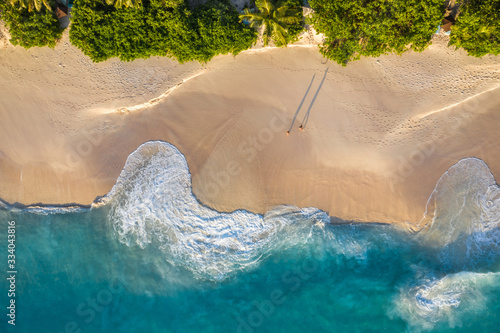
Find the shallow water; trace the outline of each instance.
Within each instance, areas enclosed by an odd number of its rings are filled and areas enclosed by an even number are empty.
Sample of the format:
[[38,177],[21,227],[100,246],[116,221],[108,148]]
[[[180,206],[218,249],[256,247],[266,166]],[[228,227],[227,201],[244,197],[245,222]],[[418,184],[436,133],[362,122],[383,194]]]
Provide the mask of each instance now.
[[[442,177],[429,201],[427,216],[421,232],[415,233],[382,224],[358,224],[332,225],[326,213],[313,208],[277,207],[262,216],[243,211],[222,214],[201,205],[192,194],[190,175],[184,158],[173,146],[163,143],[147,143],[131,155],[116,185],[100,206],[89,210],[68,211],[52,209],[28,209],[0,208],[0,247],[4,253],[0,272],[7,278],[7,221],[16,221],[16,327],[7,324],[8,294],[2,291],[0,299],[4,312],[0,332],[381,332],[427,331],[438,332],[496,332],[500,324],[500,191],[486,165],[478,159],[466,159],[454,166]],[[6,282],[1,290],[9,290]]]

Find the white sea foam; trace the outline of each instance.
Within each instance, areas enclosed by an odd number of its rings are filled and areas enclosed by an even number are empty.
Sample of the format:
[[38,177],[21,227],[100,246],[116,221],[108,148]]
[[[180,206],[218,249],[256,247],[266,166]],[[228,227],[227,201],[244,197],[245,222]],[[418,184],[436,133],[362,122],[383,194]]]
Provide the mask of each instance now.
[[[486,164],[482,160],[475,158],[466,158],[451,167],[439,180],[428,202],[426,216],[422,221],[426,223],[416,237],[425,247],[433,250],[440,264],[441,277],[436,277],[438,273],[417,269],[417,275],[411,284],[402,288],[396,300],[392,314],[400,317],[407,321],[411,331],[431,330],[438,324],[444,324],[451,327],[460,326],[464,315],[470,315],[483,310],[487,299],[488,288],[498,288],[500,284],[500,273],[497,273],[500,255],[500,189]],[[487,273],[470,272],[478,269],[491,272]]]
[[[221,213],[200,204],[192,193],[190,173],[184,156],[173,146],[164,142],[146,142],[130,155],[117,182],[108,195],[94,206],[109,202],[109,218],[120,241],[130,246],[134,244],[142,248],[152,245],[164,252],[165,260],[182,265],[193,271],[196,276],[215,280],[224,278],[233,272],[254,266],[273,249],[283,249],[303,243],[316,248],[324,247],[323,254],[339,254],[361,260],[365,259],[370,242],[358,235],[355,227],[334,229],[324,227],[329,221],[328,215],[320,210],[313,208],[300,209],[289,206],[276,207],[263,216],[240,210],[230,213]],[[500,195],[498,187],[484,162],[477,159],[465,159],[450,169],[439,181],[429,201],[429,207],[433,207],[433,219],[418,236],[425,244],[438,248],[444,263],[456,271],[498,256]]]
[[21,211],[39,215],[65,214],[74,213],[80,213],[85,212],[89,210],[89,208],[82,206],[62,206],[36,205],[16,207],[16,206],[0,201],[0,210],[5,210],[11,212],[19,212]]
[[[391,245],[399,241],[381,231],[372,235],[378,240],[372,243],[367,233],[360,232],[359,226],[331,225],[327,213],[314,208],[301,209],[290,206],[275,207],[263,216],[240,210],[230,213],[221,213],[200,204],[192,193],[190,173],[184,156],[173,146],[164,142],[146,142],[130,155],[113,189],[93,207],[105,205],[109,220],[119,240],[126,245],[158,250],[166,261],[189,270],[198,278],[218,281],[236,272],[257,266],[267,255],[290,249],[303,249],[320,260],[328,256],[365,261],[370,248],[381,241]],[[434,272],[416,266],[416,277],[398,292],[390,315],[406,320],[411,331],[432,330],[437,325],[460,326],[464,314],[473,314],[484,309],[489,291],[500,286],[500,273],[492,273],[498,271],[500,245],[500,189],[487,166],[481,159],[467,158],[452,166],[439,180],[427,206],[429,221],[416,236],[426,248],[434,248],[442,264],[443,272]],[[29,211],[39,214],[67,212],[69,208],[32,207]],[[470,271],[478,268],[491,273],[476,273]],[[0,202],[0,208],[14,209]]]
[[439,180],[429,200],[427,210],[430,222],[423,229],[418,236],[426,245],[437,249],[444,265],[449,269],[456,270],[477,268],[494,262],[500,256],[500,188],[497,184],[487,165],[482,160],[475,158],[468,158],[460,161],[449,169]]
[[191,192],[191,178],[185,158],[174,146],[164,142],[149,142],[142,145],[130,155],[116,184],[107,196],[100,202],[110,202],[109,218],[120,241],[130,246],[134,244],[142,248],[149,246],[158,247],[165,255],[165,260],[182,265],[193,271],[196,276],[216,280],[222,279],[231,273],[254,265],[273,248],[279,247],[283,249],[308,240],[315,229],[319,231],[329,220],[328,214],[313,208],[300,209],[289,206],[276,207],[263,216],[240,210],[230,213],[221,213],[200,204]]
[[464,314],[471,315],[484,310],[488,293],[500,286],[500,273],[486,273],[464,272],[447,275],[441,278],[436,278],[434,274],[427,272],[423,276],[411,285],[401,289],[394,301],[394,307],[390,315],[394,317],[400,317],[408,323],[410,331],[431,331],[438,324],[443,324],[453,328],[461,325],[461,321]]

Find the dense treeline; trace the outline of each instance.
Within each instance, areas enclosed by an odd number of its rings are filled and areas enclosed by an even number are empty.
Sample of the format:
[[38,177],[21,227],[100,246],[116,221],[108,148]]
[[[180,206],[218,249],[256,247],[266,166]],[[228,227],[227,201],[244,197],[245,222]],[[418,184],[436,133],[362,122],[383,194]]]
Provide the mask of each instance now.
[[[257,39],[257,30],[262,31],[264,43],[272,40],[275,45],[284,46],[296,40],[304,25],[300,0],[254,0],[255,6],[239,14],[229,0],[209,0],[204,5],[190,6],[188,0],[75,0],[72,15],[70,40],[96,63],[114,57],[126,61],[153,56],[170,56],[181,62],[194,60],[204,62],[219,54],[236,54],[251,47]],[[325,34],[325,42],[320,49],[323,55],[344,65],[363,56],[377,56],[388,53],[400,54],[408,50],[422,51],[429,45],[432,36],[445,13],[444,0],[308,0],[314,11],[310,20],[317,32]],[[54,47],[63,34],[55,17],[55,0],[0,0],[0,17],[9,28],[12,43],[23,47],[44,46]],[[450,44],[466,50],[471,55],[480,57],[489,54],[500,55],[500,0],[466,0],[461,4],[456,24],[452,28]]]
[[19,45],[25,48],[29,48],[37,46],[44,46],[55,47],[56,43],[62,36],[63,29],[61,29],[58,21],[51,7],[55,3],[45,1],[43,6],[38,9],[33,6],[28,5],[22,6],[16,2],[13,6],[9,1],[0,1],[0,6],[1,18],[6,24],[9,30],[11,37],[10,42],[14,45]]
[[223,1],[209,0],[206,4],[198,6],[192,10],[182,1],[144,0],[142,6],[117,8],[106,4],[101,0],[76,0],[73,8],[70,35],[71,42],[78,47],[94,61],[102,61],[112,57],[118,57],[122,60],[128,61],[138,58],[147,58],[151,56],[167,56],[174,57],[181,62],[193,60],[204,62],[219,54],[237,54],[243,50],[250,48],[256,39],[256,31],[239,23],[238,13],[228,0]]
[[480,57],[489,54],[500,55],[500,0],[470,0],[461,7],[457,22],[453,28],[450,41],[450,45],[463,48],[467,51],[469,55]]
[[378,56],[388,53],[395,53],[400,54],[410,49],[417,51],[423,51],[429,44],[432,36],[444,15],[443,0],[399,0],[395,1],[379,0],[310,0],[311,7],[315,10],[311,20],[316,30],[325,35],[326,41],[320,49],[323,55],[343,65],[350,61],[358,59],[362,56]]

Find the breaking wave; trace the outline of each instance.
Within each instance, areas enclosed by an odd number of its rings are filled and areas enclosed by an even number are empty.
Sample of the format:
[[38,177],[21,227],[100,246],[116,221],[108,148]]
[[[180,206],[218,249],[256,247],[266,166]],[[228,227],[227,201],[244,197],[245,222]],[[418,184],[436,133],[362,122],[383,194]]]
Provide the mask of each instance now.
[[439,180],[428,202],[426,215],[423,219],[426,223],[416,237],[422,248],[430,249],[430,258],[435,260],[438,271],[417,267],[414,279],[401,289],[395,300],[393,314],[406,320],[412,331],[431,330],[439,324],[453,328],[462,325],[462,317],[484,311],[489,292],[500,287],[500,212],[500,189],[486,164],[482,160],[475,158],[468,158],[460,161],[449,169]]
[[[232,273],[256,265],[266,256],[274,250],[285,250],[290,247],[313,242],[318,234],[325,234],[325,225],[329,223],[329,216],[323,211],[313,208],[298,209],[292,206],[277,206],[263,216],[240,210],[230,213],[220,213],[199,203],[192,193],[191,184],[191,176],[184,156],[173,146],[164,142],[149,142],[142,145],[130,155],[116,184],[103,202],[110,202],[109,218],[119,240],[129,246],[136,245],[140,247],[155,246],[163,252],[166,260],[175,265],[181,265],[192,271],[197,277],[212,280],[222,280]],[[328,247],[350,256],[362,256],[367,247],[346,232],[330,240]]]
[[[203,206],[192,193],[191,177],[186,160],[180,151],[172,145],[161,141],[152,141],[142,145],[128,157],[126,164],[112,190],[91,208],[100,208],[107,217],[113,235],[126,246],[151,250],[160,254],[160,259],[187,270],[199,281],[220,281],[258,266],[269,256],[290,250],[294,256],[312,256],[326,267],[338,265],[339,271],[368,267],[386,256],[397,256],[409,252],[408,258],[401,259],[404,267],[401,272],[410,272],[408,276],[398,277],[396,293],[392,293],[387,315],[392,318],[401,318],[407,322],[409,331],[427,331],[445,327],[459,327],[465,319],[480,312],[486,313],[489,293],[500,289],[500,189],[486,164],[481,159],[469,158],[460,161],[449,169],[439,180],[428,201],[425,216],[416,234],[390,225],[332,224],[327,213],[315,208],[299,208],[292,206],[277,206],[261,216],[241,209],[227,214]],[[22,210],[37,214],[76,213],[89,210],[81,207],[29,207]],[[21,211],[0,201],[0,210]]]
[[428,202],[427,208],[428,222],[418,234],[418,238],[425,246],[435,248],[444,268],[451,271],[476,269],[490,265],[498,261],[500,253],[500,188],[497,184],[487,165],[482,160],[475,158],[467,158],[460,161],[449,169],[439,180]]
[[[199,203],[192,193],[190,173],[184,156],[173,146],[164,142],[148,142],[139,147],[128,159],[125,167],[113,189],[103,201],[109,203],[109,218],[119,240],[129,246],[153,246],[162,252],[166,261],[187,268],[198,278],[219,282],[236,272],[257,266],[266,256],[292,247],[305,248],[319,256],[344,256],[363,262],[367,257],[367,252],[388,235],[381,228],[375,241],[360,234],[354,225],[338,226],[330,224],[329,216],[323,211],[313,208],[300,209],[292,206],[275,207],[263,216],[240,210],[230,213],[220,213]],[[415,269],[415,276],[403,286],[395,297],[389,316],[403,318],[412,330],[431,330],[437,325],[460,326],[462,316],[483,309],[488,288],[500,286],[500,274],[493,271],[498,266],[500,249],[500,190],[487,166],[481,159],[467,158],[452,166],[440,179],[428,202],[425,223],[414,238],[421,247],[429,250],[438,268]],[[382,241],[395,244],[401,241],[390,237]],[[480,268],[485,272],[473,272]]]
[[490,292],[500,287],[500,273],[479,273],[466,271],[458,273],[446,275],[440,278],[436,277],[434,272],[427,272],[420,277],[409,285],[401,289],[394,302],[394,309],[391,315],[400,317],[406,321],[411,331],[430,331],[440,324],[451,328],[460,327],[464,316],[470,316],[485,310],[488,296]]

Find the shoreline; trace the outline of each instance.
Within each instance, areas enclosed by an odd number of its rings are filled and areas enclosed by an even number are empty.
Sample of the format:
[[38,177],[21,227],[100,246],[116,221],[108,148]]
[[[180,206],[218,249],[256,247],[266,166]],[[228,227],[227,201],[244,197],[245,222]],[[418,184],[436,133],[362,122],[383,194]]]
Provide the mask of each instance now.
[[[9,211],[16,210],[26,210],[33,213],[45,214],[64,213],[78,213],[100,208],[107,205],[118,196],[123,195],[128,190],[122,184],[130,182],[130,177],[134,177],[134,170],[137,170],[138,165],[143,163],[140,158],[144,158],[150,154],[143,155],[143,150],[148,149],[161,149],[166,146],[172,146],[168,143],[163,141],[149,141],[142,144],[127,157],[127,161],[114,186],[109,192],[102,196],[98,197],[89,205],[85,205],[72,203],[64,204],[50,204],[38,203],[26,205],[18,203],[10,203],[0,198],[0,209]],[[491,185],[500,189],[500,187],[489,167],[482,159],[468,157],[459,161],[448,169],[438,180],[435,187],[427,201],[423,218],[417,223],[391,223],[380,221],[366,221],[346,220],[328,214],[329,224],[334,225],[359,225],[384,226],[395,225],[411,233],[417,233],[427,229],[433,225],[428,223],[434,220],[434,212],[430,210],[436,209],[435,203],[430,202],[435,199],[439,192],[438,188],[447,176],[460,165],[464,164],[471,160],[476,160],[484,164],[489,175],[493,178]],[[220,214],[232,214],[240,212],[259,215],[263,220],[268,213],[284,208],[301,211],[311,209],[318,209],[315,207],[300,207],[284,204],[273,206],[267,211],[263,213],[254,212],[239,208],[231,211],[218,211],[200,201],[193,192],[192,183],[192,176],[186,162],[185,161],[190,182],[189,193],[196,201],[198,205]],[[185,160],[185,156],[179,152],[182,156]],[[484,173],[483,176],[489,176]]]
[[[108,204],[109,201],[105,202],[101,202],[109,193],[103,196],[99,196],[89,205],[72,203],[62,204],[54,204],[36,203],[32,204],[10,203],[0,198],[0,209],[11,210],[18,210],[39,211],[44,214],[57,213],[71,213],[91,210],[93,209],[97,209]],[[390,223],[375,221],[366,222],[362,221],[344,220],[337,217],[329,215],[330,224],[335,225],[393,225]],[[219,212],[221,211],[215,211],[218,213],[233,213],[237,211],[243,211],[249,213],[256,214],[262,217],[268,212],[263,214],[244,210],[245,209],[236,209],[238,210]],[[210,209],[214,209],[202,203],[193,193],[193,195],[197,200],[199,204]],[[306,208],[316,208],[314,207],[299,207],[289,206],[300,210]],[[276,206],[270,209],[272,209],[280,206]],[[290,205],[279,205],[282,206],[288,206]]]
[[[27,205],[33,202],[62,204],[72,202],[86,206],[107,193],[115,183],[128,155],[145,141],[160,140],[173,144],[185,155],[192,175],[193,194],[206,206],[222,212],[240,209],[262,214],[271,207],[282,204],[321,209],[331,216],[347,221],[417,224],[423,216],[427,200],[441,175],[462,158],[475,157],[485,160],[496,180],[500,174],[499,134],[500,118],[495,113],[500,105],[500,59],[493,57],[477,59],[446,47],[437,40],[426,52],[361,59],[345,68],[324,60],[316,49],[302,47],[243,53],[237,56],[219,56],[203,67],[194,63],[180,65],[169,59],[147,59],[125,64],[114,60],[94,65],[69,44],[62,42],[54,51],[45,49],[26,51],[11,47],[0,49],[0,59],[6,65],[2,74],[6,81],[1,87],[0,115],[4,120],[0,126],[0,199]],[[298,110],[290,136],[286,134]],[[23,69],[13,66],[23,60]],[[305,121],[304,132],[297,127]]]

